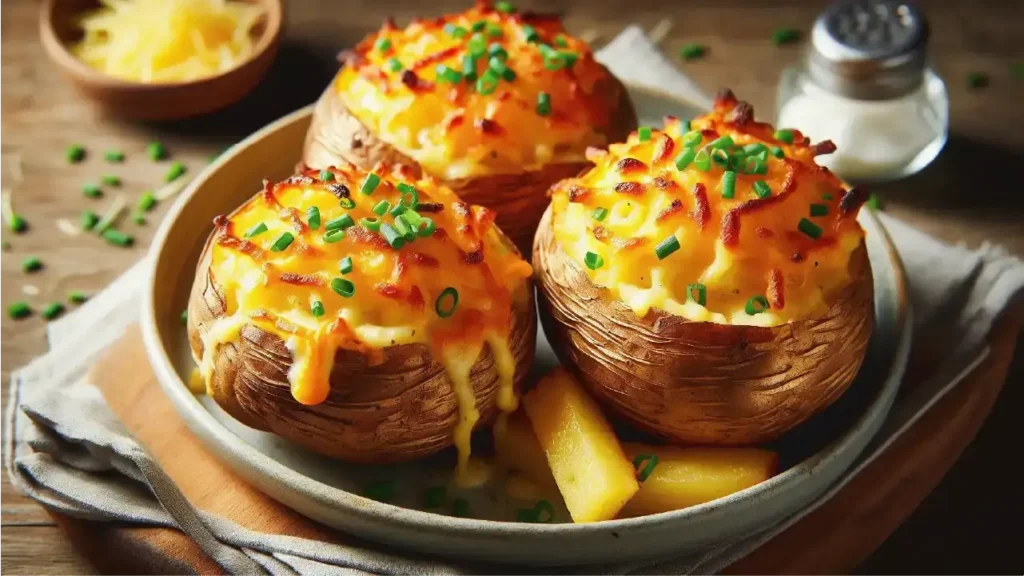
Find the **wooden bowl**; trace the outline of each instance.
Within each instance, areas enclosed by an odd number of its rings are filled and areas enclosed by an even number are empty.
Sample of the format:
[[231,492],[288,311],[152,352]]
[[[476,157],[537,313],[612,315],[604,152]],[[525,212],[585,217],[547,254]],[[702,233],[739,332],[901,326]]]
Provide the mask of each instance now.
[[110,76],[85,64],[70,52],[69,46],[83,36],[77,22],[84,11],[99,7],[97,0],[45,0],[41,6],[40,19],[40,34],[43,46],[50,58],[71,81],[80,92],[114,115],[137,120],[169,120],[194,116],[220,109],[241,99],[262,79],[277,53],[283,23],[283,9],[281,0],[245,0],[264,6],[268,14],[255,30],[258,37],[252,57],[228,71],[193,81],[170,83],[147,83],[124,80]]

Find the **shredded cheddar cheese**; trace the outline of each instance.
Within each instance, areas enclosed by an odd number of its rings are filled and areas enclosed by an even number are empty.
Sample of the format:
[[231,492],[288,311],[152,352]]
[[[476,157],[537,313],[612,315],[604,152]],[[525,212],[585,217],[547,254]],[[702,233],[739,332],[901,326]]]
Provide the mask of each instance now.
[[437,177],[449,180],[489,174],[517,173],[539,169],[550,163],[582,162],[586,147],[607,145],[601,129],[611,124],[619,96],[600,87],[611,80],[610,73],[596,61],[587,43],[566,34],[557,16],[499,12],[483,2],[464,13],[417,20],[401,30],[388,20],[379,32],[365,39],[349,55],[333,86],[348,110],[375,134]]
[[739,325],[773,326],[825,314],[839,291],[852,282],[848,270],[849,259],[864,237],[855,216],[867,193],[860,189],[848,189],[831,172],[815,163],[814,156],[833,151],[830,141],[813,145],[798,131],[774,131],[770,125],[753,121],[753,109],[726,91],[716,99],[714,110],[687,123],[667,117],[663,131],[641,128],[625,142],[587,154],[597,167],[578,178],[563,181],[552,189],[553,225],[556,240],[592,279],[642,317],[653,307],[690,320]]

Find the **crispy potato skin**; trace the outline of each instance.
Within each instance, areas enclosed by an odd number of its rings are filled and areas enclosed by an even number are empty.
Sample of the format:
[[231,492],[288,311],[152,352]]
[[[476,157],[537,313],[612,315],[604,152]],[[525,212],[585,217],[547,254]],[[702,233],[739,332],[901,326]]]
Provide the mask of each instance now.
[[642,319],[620,302],[611,300],[559,246],[552,232],[550,209],[541,221],[534,248],[534,264],[538,287],[538,304],[544,330],[562,363],[574,370],[589,389],[609,410],[642,429],[677,443],[713,445],[750,445],[771,441],[835,401],[852,382],[862,362],[874,324],[872,276],[864,243],[851,256],[850,269],[855,282],[841,293],[825,317],[770,328],[723,325],[691,321],[654,309]]
[[[532,255],[532,244],[537,225],[548,203],[547,191],[550,186],[563,179],[575,176],[591,165],[587,162],[548,165],[537,171],[441,181],[469,203],[491,208],[498,213],[496,223],[513,241],[524,255]],[[364,169],[372,169],[377,162],[402,163],[419,168],[417,163],[380,139],[347,110],[332,82],[316,104],[311,125],[305,143],[301,168],[321,169],[346,160]],[[597,89],[610,95],[608,100],[619,102],[611,124],[605,132],[608,143],[625,140],[637,124],[637,117],[626,88],[609,72],[605,83]]]
[[[281,338],[249,323],[242,328],[238,343],[219,346],[208,393],[225,411],[247,426],[276,434],[320,454],[354,462],[371,463],[406,461],[432,454],[452,445],[452,435],[459,413],[453,389],[444,368],[433,358],[427,345],[400,345],[384,348],[380,363],[354,351],[338,350],[331,374],[331,390],[326,402],[311,406],[300,404],[292,396],[287,376],[293,358]],[[188,334],[194,357],[203,358],[203,336],[215,320],[225,315],[224,293],[210,271],[211,246],[209,239],[196,273],[188,308]],[[536,326],[532,282],[526,281],[522,288],[526,292],[513,316],[509,345],[516,361],[515,388],[522,389],[534,357]],[[470,373],[480,417],[477,427],[490,423],[497,414],[497,393],[500,379],[487,345]]]

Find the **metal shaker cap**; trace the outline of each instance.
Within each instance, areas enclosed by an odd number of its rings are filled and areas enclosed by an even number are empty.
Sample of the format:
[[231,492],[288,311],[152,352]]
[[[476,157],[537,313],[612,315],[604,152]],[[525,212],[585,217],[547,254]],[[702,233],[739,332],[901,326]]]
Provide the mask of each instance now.
[[844,0],[833,4],[817,18],[812,31],[808,57],[808,71],[814,81],[831,92],[854,99],[881,100],[896,98],[913,91],[923,82],[928,34],[928,26],[923,14],[909,2],[895,0]]

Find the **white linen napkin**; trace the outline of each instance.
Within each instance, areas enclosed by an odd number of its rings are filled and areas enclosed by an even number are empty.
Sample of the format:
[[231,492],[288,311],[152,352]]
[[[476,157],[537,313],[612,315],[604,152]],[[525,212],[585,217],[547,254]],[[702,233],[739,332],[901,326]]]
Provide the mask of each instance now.
[[[82,308],[47,326],[51,351],[13,374],[4,425],[4,462],[14,485],[41,503],[69,515],[96,520],[175,527],[192,536],[205,552],[231,573],[307,574],[356,573],[449,573],[506,571],[510,567],[427,560],[377,545],[370,548],[336,545],[286,536],[253,532],[225,519],[194,509],[156,462],[119,424],[97,389],[84,377],[89,367],[139,316],[142,284],[147,274],[148,258],[138,263]],[[679,574],[715,572],[739,559],[829,499],[976,366],[988,353],[985,339],[995,319],[1024,288],[1024,264],[1001,249],[987,244],[976,250],[947,245],[883,214],[882,219],[905,264],[917,325],[930,324],[941,309],[942,328],[954,344],[934,376],[910,395],[898,401],[878,436],[839,482],[804,511],[763,532],[737,541],[719,543],[696,553],[654,563],[594,566],[560,569],[561,573],[652,573]],[[664,88],[698,103],[710,105],[710,99],[663,56],[638,27],[629,27],[598,54],[599,59],[624,80]]]

